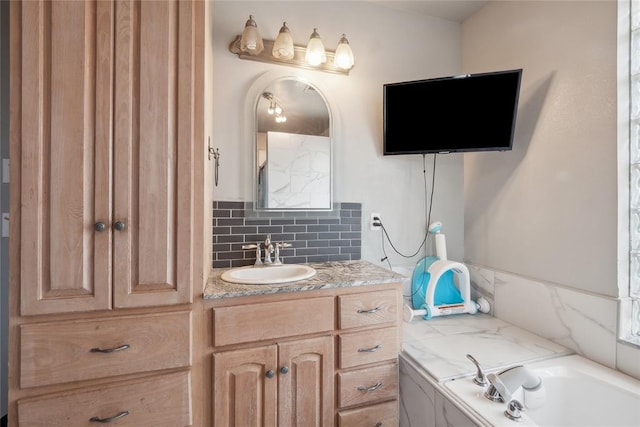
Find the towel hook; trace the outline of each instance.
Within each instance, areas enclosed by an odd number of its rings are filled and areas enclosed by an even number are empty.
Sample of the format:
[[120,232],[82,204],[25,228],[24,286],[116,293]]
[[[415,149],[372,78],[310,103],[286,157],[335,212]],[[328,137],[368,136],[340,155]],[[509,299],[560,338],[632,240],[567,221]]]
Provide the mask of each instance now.
[[219,161],[220,155],[218,147],[214,150],[212,146],[211,148],[210,138],[209,136],[208,141],[208,159],[211,160],[211,156],[213,156],[215,161],[214,171],[215,182],[215,186],[218,186],[218,180],[219,174],[218,174],[220,162]]

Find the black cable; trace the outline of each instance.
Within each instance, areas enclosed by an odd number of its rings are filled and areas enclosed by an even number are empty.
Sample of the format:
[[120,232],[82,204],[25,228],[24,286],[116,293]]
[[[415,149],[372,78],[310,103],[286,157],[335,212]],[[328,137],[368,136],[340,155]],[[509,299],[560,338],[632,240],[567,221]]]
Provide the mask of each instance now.
[[[426,244],[429,234],[428,228],[431,220],[431,214],[433,203],[434,187],[435,183],[436,161],[436,152],[433,155],[433,165],[432,178],[431,193],[427,204],[427,197],[425,197],[425,214],[427,221],[425,228],[425,236],[417,250],[411,255],[404,254],[397,249],[393,243],[381,219],[377,219],[383,232],[382,249],[385,256],[381,261],[387,259],[388,261],[384,246],[384,236],[388,240],[393,250],[399,255],[405,258],[413,258],[420,252],[423,246],[425,246],[425,257],[426,255]],[[425,154],[423,154],[423,176],[425,191],[425,195],[427,192],[426,169]]]

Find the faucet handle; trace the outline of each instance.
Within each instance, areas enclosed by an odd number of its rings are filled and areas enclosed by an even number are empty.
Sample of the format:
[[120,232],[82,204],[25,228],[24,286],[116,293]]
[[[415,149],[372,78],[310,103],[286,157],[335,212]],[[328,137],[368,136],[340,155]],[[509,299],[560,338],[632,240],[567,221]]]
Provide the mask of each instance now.
[[476,375],[473,379],[473,382],[477,385],[481,386],[482,387],[486,386],[488,383],[485,375],[479,363],[472,355],[466,353],[466,357],[475,365],[477,370]]
[[279,252],[280,248],[285,248],[292,247],[292,244],[283,242],[278,242],[274,244],[275,250],[275,258],[273,262],[274,265],[280,265],[284,262],[280,259],[280,254]]
[[256,260],[254,266],[257,266],[262,265],[261,256],[261,249],[259,241],[258,243],[254,244],[243,245],[242,248],[244,250],[255,249],[256,251]]
[[514,421],[521,421],[521,412],[525,411],[523,404],[514,399],[509,401],[507,408],[504,412],[505,416],[510,419]]

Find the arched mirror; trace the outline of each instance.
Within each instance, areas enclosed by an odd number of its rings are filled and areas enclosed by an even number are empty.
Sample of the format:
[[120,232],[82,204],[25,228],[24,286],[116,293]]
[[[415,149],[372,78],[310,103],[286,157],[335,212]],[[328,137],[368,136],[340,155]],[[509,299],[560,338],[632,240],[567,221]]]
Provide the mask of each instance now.
[[285,77],[272,81],[259,95],[256,103],[255,140],[255,206],[257,211],[327,211],[332,209],[332,139],[330,110],[324,97],[315,86],[300,78],[294,77]]

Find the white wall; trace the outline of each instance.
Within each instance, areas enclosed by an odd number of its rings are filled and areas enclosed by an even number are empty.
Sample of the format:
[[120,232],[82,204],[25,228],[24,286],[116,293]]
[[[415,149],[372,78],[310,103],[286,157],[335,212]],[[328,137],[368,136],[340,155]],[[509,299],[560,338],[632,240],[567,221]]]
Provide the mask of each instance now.
[[[460,38],[460,25],[449,21],[388,9],[369,2],[302,1],[290,2],[275,2],[213,1],[212,51],[213,55],[212,75],[213,111],[211,118],[212,145],[221,149],[219,184],[214,190],[214,200],[250,200],[251,136],[246,136],[245,99],[253,83],[268,73],[293,73],[307,77],[322,90],[331,103],[332,112],[338,126],[335,144],[335,200],[339,202],[361,202],[363,207],[363,231],[362,252],[363,258],[380,265],[381,251],[381,232],[369,231],[368,220],[370,212],[380,212],[384,223],[396,246],[404,252],[414,252],[420,244],[424,230],[424,190],[422,159],[420,155],[382,157],[382,88],[385,83],[456,74],[461,71]],[[290,67],[240,60],[228,51],[228,46],[241,31],[249,15],[253,14],[263,38],[274,39],[283,21],[287,22],[297,45],[305,45],[314,27],[318,29],[328,49],[334,50],[341,33],[347,33],[357,63],[348,77],[312,71],[301,71]],[[463,259],[462,154],[438,156],[436,184],[432,219],[444,222],[450,259]],[[393,254],[387,243],[387,252],[394,265],[413,265],[418,259],[405,260]],[[432,159],[427,156],[428,185],[430,181]]]
[[617,10],[615,1],[546,2],[534,1],[492,1],[462,25],[463,71],[472,72],[489,68],[524,68],[514,151],[498,156],[487,154],[466,154],[464,160],[465,224],[465,260],[474,264],[608,296],[617,296],[616,257],[617,253],[616,102],[616,80]]

